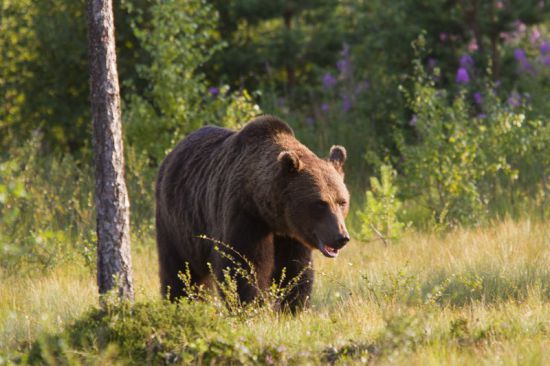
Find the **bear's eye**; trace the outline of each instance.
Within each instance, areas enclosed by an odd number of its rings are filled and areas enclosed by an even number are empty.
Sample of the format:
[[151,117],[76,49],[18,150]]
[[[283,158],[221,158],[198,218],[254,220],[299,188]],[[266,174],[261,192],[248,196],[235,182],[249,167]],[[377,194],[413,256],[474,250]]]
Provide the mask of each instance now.
[[337,200],[336,202],[338,206],[343,207],[345,207],[347,203],[345,200]]
[[328,202],[321,200],[319,200],[313,203],[313,208],[317,210],[323,210],[327,208],[328,206]]

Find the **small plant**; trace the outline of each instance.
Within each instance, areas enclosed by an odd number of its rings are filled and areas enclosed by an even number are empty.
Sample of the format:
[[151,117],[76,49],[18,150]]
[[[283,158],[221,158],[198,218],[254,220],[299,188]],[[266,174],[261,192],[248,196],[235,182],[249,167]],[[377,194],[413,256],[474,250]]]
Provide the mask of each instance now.
[[484,293],[483,282],[483,278],[479,275],[475,273],[454,273],[441,279],[440,281],[425,288],[424,300],[425,304],[438,305],[445,306],[450,304],[453,305],[463,305],[475,300],[483,300]]
[[417,273],[410,273],[403,269],[395,273],[385,272],[381,279],[376,280],[365,274],[363,277],[366,291],[373,300],[380,306],[389,307],[387,306],[397,307],[404,305],[413,305],[422,303],[421,294],[421,283]]
[[379,337],[377,342],[380,348],[389,353],[397,351],[413,351],[422,345],[429,343],[431,334],[429,327],[427,325],[427,315],[406,315],[399,314],[392,315],[385,320],[386,324]]
[[399,221],[397,215],[402,203],[396,198],[397,188],[394,183],[396,173],[391,166],[386,165],[382,165],[380,169],[380,179],[373,177],[370,180],[371,189],[366,192],[366,199],[364,208],[357,212],[362,224],[360,234],[361,240],[373,240],[380,239],[386,244],[396,241],[400,238],[405,225]]
[[[201,235],[197,238],[209,241],[214,245],[214,249],[221,257],[233,265],[224,269],[221,278],[217,276],[211,264],[208,264],[217,292],[211,291],[203,285],[197,286],[192,280],[189,265],[186,265],[185,271],[179,273],[179,277],[183,284],[187,299],[192,300],[201,300],[214,305],[226,315],[245,319],[264,312],[270,312],[284,308],[285,300],[299,283],[308,267],[305,268],[293,278],[287,278],[286,268],[283,268],[281,277],[272,281],[271,285],[266,288],[260,287],[256,271],[253,263],[230,245],[221,241]],[[238,290],[239,284],[245,284],[255,289],[257,295],[252,302],[243,303],[240,298]]]

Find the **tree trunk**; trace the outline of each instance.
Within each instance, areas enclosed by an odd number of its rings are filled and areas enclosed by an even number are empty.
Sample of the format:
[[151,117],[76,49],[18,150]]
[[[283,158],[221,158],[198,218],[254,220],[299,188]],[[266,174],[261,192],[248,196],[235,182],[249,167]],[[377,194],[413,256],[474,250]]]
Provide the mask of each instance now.
[[133,291],[131,261],[129,227],[129,201],[124,176],[124,165],[119,88],[116,61],[113,12],[111,0],[88,0],[87,14],[88,18],[88,43],[90,70],[91,103],[93,126],[93,143],[96,180],[95,199],[97,210],[97,279],[100,294],[104,294],[115,287],[120,298],[133,300]]

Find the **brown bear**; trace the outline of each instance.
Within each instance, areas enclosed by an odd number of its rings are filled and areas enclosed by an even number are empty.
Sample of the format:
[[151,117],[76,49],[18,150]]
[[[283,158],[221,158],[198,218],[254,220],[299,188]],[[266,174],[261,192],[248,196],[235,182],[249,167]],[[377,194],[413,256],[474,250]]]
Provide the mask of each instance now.
[[228,244],[254,266],[258,283],[252,284],[243,278],[237,278],[237,291],[242,303],[254,300],[260,290],[280,281],[284,270],[283,285],[300,275],[281,305],[293,311],[307,304],[313,284],[313,272],[311,268],[312,250],[317,248],[328,258],[336,257],[339,251],[350,239],[344,222],[349,206],[349,194],[344,182],[343,165],[346,159],[346,150],[340,146],[333,146],[327,159],[321,159],[296,139],[291,128],[284,122],[272,116],[262,116],[250,122],[237,132],[215,126],[206,126],[190,134],[171,151],[161,165],[156,186],[156,228],[162,293],[172,300],[185,295],[184,285],[177,275],[189,266],[192,284],[212,286],[214,276],[222,282],[224,270],[235,270],[239,260],[229,260],[213,242],[199,237],[203,235]]

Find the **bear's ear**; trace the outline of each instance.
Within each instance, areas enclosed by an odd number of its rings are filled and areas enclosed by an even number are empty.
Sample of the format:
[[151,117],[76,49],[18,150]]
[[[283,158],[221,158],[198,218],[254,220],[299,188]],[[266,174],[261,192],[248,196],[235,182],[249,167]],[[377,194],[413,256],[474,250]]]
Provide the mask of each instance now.
[[282,165],[283,171],[288,172],[295,172],[300,171],[303,167],[303,163],[295,152],[285,150],[279,154],[277,159],[280,163]]
[[333,164],[337,171],[338,171],[343,174],[343,166],[347,158],[347,153],[346,149],[342,146],[338,145],[335,145],[331,147],[328,160]]

